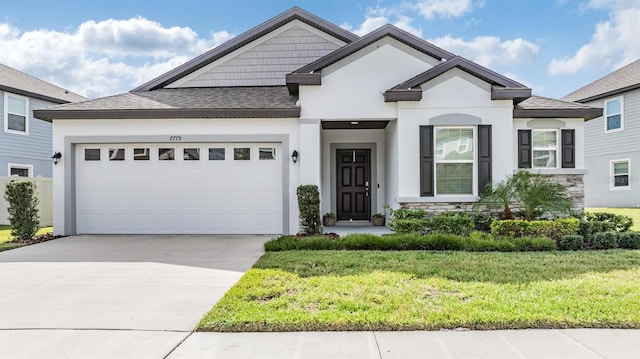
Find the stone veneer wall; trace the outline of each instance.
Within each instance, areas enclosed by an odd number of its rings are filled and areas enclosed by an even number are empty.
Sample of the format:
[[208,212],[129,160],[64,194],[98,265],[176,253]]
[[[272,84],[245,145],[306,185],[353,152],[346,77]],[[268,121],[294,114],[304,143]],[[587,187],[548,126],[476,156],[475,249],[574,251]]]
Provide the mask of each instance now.
[[[582,174],[575,174],[561,175],[555,174],[553,175],[542,175],[545,177],[558,182],[565,186],[569,195],[573,201],[574,205],[574,212],[579,213],[584,212],[584,183]],[[424,209],[430,214],[435,214],[443,212],[456,211],[471,212],[474,202],[399,202],[400,208],[415,209]],[[512,206],[511,210],[515,211],[519,210],[518,206]],[[498,213],[502,213],[502,210],[494,210]]]

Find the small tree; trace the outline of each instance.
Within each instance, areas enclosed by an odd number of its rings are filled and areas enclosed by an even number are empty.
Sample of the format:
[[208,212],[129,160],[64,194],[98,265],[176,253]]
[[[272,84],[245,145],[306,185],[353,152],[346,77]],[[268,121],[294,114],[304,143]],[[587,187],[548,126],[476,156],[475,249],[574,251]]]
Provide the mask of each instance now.
[[4,199],[9,203],[8,211],[12,237],[22,241],[27,240],[34,236],[38,230],[39,226],[39,216],[37,206],[39,202],[36,192],[36,186],[33,182],[27,181],[13,181],[6,184]]
[[567,194],[566,188],[561,184],[550,180],[538,174],[532,174],[525,170],[519,170],[511,179],[515,188],[516,197],[523,211],[525,220],[529,221],[534,219],[536,211],[541,213],[548,212],[555,215],[566,215],[570,213],[573,207],[573,203],[571,199]]
[[320,234],[322,230],[321,224],[320,207],[320,200],[318,187],[315,185],[302,185],[297,188],[298,206],[299,208],[301,225],[304,233],[310,235]]

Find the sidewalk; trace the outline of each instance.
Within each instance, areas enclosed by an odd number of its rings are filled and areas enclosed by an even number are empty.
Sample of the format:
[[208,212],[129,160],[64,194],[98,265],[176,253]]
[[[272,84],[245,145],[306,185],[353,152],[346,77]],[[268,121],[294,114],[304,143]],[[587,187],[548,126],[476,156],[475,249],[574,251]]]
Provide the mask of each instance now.
[[414,358],[514,358],[569,359],[612,358],[619,359],[640,357],[640,330],[594,329],[569,329],[565,330],[528,330],[409,332],[303,332],[281,333],[193,333],[169,355],[169,359],[186,358],[279,358],[302,358],[306,359],[321,358],[339,359],[380,358],[386,359],[397,358],[407,359]]

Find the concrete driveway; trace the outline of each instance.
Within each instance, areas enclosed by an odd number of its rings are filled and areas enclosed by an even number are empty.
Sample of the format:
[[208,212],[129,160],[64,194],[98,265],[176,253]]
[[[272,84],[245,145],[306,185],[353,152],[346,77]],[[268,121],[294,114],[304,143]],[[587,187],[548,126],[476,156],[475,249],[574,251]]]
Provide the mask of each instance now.
[[185,339],[201,318],[263,253],[263,244],[270,236],[75,236],[0,253],[0,357],[18,358],[23,357],[71,358],[78,357],[163,358]]

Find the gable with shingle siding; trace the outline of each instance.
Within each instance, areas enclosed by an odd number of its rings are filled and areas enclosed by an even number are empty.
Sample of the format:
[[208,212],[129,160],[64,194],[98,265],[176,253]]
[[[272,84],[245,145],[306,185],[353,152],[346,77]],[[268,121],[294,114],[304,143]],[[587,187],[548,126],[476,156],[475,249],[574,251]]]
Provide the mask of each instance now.
[[298,20],[293,20],[288,24],[260,38],[238,50],[214,62],[194,73],[167,86],[169,88],[202,87],[251,86],[277,86],[285,84],[285,75],[334,51],[346,43],[306,24]]

